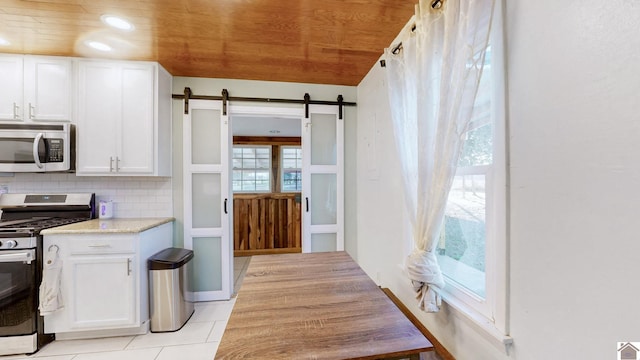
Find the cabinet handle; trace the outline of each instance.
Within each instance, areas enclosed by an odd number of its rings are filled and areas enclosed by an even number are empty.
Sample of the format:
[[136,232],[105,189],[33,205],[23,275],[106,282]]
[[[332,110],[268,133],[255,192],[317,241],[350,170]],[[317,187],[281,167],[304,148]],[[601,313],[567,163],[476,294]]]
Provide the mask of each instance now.
[[306,208],[306,212],[309,212],[309,198],[307,197],[305,197]]
[[113,172],[113,157],[110,157],[110,168],[109,172]]
[[131,259],[127,259],[127,274],[128,276],[131,275],[132,270],[131,267],[132,260]]
[[119,157],[116,157],[116,172],[119,172],[120,169],[119,164]]
[[228,198],[227,200],[225,197],[224,202],[224,213],[227,214],[228,214],[227,205]]
[[34,116],[35,112],[35,108],[30,102],[29,105],[29,117],[30,119],[34,119],[35,115]]
[[16,120],[20,118],[19,113],[20,106],[16,103],[14,101],[13,106],[13,112],[14,112],[13,116],[14,120]]
[[108,248],[112,247],[108,244],[99,244],[95,245],[88,245],[89,248]]

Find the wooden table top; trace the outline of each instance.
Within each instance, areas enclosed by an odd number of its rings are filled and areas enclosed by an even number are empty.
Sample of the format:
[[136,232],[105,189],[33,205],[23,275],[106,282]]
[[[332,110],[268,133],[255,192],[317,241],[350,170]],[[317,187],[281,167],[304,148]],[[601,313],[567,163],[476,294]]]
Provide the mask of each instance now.
[[409,357],[420,352],[433,351],[432,345],[351,258],[346,252],[263,255],[252,258],[215,358],[220,359],[369,359]]

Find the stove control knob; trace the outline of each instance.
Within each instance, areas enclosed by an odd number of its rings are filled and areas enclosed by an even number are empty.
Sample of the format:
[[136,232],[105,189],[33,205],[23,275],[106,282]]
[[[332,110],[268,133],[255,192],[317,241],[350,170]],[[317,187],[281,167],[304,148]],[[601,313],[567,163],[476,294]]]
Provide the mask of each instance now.
[[7,248],[14,248],[18,246],[17,241],[13,240],[10,240],[6,241],[6,244]]

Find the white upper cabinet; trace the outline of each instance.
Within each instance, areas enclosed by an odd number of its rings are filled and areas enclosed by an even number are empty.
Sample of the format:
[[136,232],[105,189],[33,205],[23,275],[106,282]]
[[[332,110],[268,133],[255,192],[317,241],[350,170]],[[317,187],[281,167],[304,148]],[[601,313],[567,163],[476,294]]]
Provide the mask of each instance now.
[[26,56],[24,60],[24,78],[25,82],[24,95],[25,99],[24,104],[23,117],[33,121],[72,121],[73,97],[73,60],[69,58],[43,57],[36,56]]
[[0,88],[0,121],[22,121],[23,91],[23,56],[17,55],[4,55],[0,57],[0,79],[3,79]]
[[6,55],[2,54],[0,58],[0,78],[4,79],[0,90],[0,121],[5,122],[73,122],[73,84],[74,62],[73,58],[40,56]]
[[145,62],[78,60],[78,71],[77,167],[76,174],[90,176],[171,176],[171,75],[157,63]]

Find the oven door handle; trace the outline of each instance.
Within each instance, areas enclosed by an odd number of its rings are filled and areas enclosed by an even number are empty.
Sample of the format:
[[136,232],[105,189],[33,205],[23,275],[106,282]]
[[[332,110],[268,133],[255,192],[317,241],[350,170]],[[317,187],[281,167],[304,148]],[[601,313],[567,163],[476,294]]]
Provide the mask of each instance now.
[[43,168],[43,166],[39,158],[39,145],[44,135],[43,133],[38,133],[35,138],[34,140],[33,147],[33,155],[35,163],[39,169]]
[[32,261],[35,260],[34,252],[32,249],[27,251],[23,251],[6,253],[0,252],[0,263],[21,262],[28,264],[31,264]]

